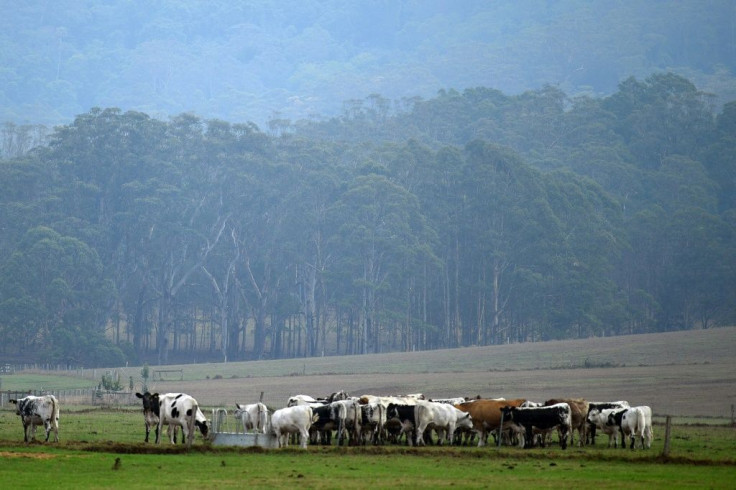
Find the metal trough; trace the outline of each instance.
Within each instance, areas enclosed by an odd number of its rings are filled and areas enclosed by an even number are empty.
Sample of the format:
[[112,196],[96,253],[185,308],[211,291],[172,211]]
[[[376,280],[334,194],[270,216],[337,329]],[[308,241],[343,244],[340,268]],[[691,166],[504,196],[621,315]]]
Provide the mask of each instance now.
[[246,447],[257,446],[265,448],[278,448],[278,440],[274,434],[246,433],[237,431],[239,427],[243,430],[239,420],[236,420],[235,432],[228,431],[228,425],[227,410],[223,409],[214,409],[212,413],[212,429],[211,440],[213,445],[222,446],[235,446]]

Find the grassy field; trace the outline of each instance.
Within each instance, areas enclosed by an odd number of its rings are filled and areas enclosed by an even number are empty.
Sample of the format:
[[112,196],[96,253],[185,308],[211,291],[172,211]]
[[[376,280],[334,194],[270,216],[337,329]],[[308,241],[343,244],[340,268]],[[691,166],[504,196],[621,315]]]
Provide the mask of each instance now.
[[57,488],[160,488],[161,482],[166,481],[193,488],[285,488],[297,485],[306,488],[378,488],[441,487],[480,488],[498,484],[507,487],[560,487],[579,484],[601,488],[732,488],[736,477],[736,429],[726,426],[700,425],[674,426],[670,455],[666,460],[661,458],[663,426],[655,425],[655,440],[651,450],[608,449],[602,445],[564,450],[557,447],[528,450],[514,448],[440,447],[410,448],[400,446],[355,448],[349,447],[309,447],[306,451],[293,448],[270,450],[213,447],[199,437],[189,453],[182,446],[144,444],[142,416],[138,410],[126,409],[115,410],[90,407],[72,407],[61,412],[60,443],[22,443],[22,427],[17,416],[10,410],[0,410],[0,480],[5,488],[40,488],[48,485]]
[[[373,488],[444,487],[477,488],[501,485],[508,488],[590,486],[607,488],[733,488],[736,477],[736,429],[731,424],[731,407],[736,401],[736,327],[714,330],[424,352],[219,364],[183,365],[184,381],[149,381],[150,388],[159,392],[182,391],[195,395],[210,416],[210,409],[222,406],[232,409],[235,402],[255,402],[264,391],[264,401],[274,408],[282,407],[290,395],[304,392],[318,397],[343,388],[353,394],[422,392],[431,397],[470,395],[521,397],[538,400],[561,396],[581,396],[591,400],[628,399],[631,403],[651,405],[656,415],[652,450],[607,449],[603,438],[596,447],[521,450],[514,448],[309,447],[306,451],[290,448],[272,451],[214,447],[199,438],[189,453],[179,446],[143,444],[144,428],[140,407],[133,405],[116,409],[62,404],[59,443],[23,443],[22,427],[11,407],[0,407],[0,480],[6,488],[39,488],[50,484],[57,488],[160,488],[163,481],[194,488],[287,488]],[[105,369],[67,374],[35,372],[2,376],[2,390],[67,389],[96,385]],[[663,460],[664,415],[675,415],[669,458]],[[140,390],[140,367],[118,369],[123,381],[132,376]]]

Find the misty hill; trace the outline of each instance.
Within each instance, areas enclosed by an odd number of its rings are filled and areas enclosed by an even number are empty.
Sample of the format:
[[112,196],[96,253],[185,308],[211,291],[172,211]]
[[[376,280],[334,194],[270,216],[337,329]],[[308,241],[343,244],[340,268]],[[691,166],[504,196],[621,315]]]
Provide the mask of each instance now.
[[32,1],[5,6],[0,24],[0,120],[23,124],[64,124],[93,107],[113,107],[144,112],[159,119],[189,111],[203,117],[265,126],[270,119],[318,119],[349,113],[352,101],[378,95],[399,107],[411,100],[432,98],[441,90],[491,87],[511,95],[552,85],[571,96],[608,96],[628,77],[644,78],[655,72],[673,72],[690,79],[700,90],[718,95],[718,103],[736,98],[736,38],[734,34],[736,7],[730,0],[592,2],[580,0],[562,2],[536,1],[397,1],[357,2],[308,0],[253,2],[170,0],[147,2],[76,0]]

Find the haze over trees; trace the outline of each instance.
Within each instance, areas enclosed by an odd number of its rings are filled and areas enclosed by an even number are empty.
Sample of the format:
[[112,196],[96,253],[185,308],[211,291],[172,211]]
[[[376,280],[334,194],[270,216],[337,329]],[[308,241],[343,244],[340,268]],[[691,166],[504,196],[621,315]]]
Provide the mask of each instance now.
[[519,2],[383,2],[305,1],[287,2],[161,1],[153,3],[63,1],[14,4],[0,20],[0,361],[30,360],[84,366],[255,359],[417,350],[734,325],[736,303],[736,6],[729,1]]
[[277,135],[264,133],[253,124],[235,124],[185,113],[163,121],[140,112],[94,108],[53,131],[48,144],[0,163],[2,226],[0,241],[0,355],[80,365],[192,359],[231,360],[397,351],[711,327],[733,323],[736,312],[736,224],[734,202],[736,101],[714,113],[711,98],[677,74],[654,74],[644,80],[626,79],[610,97],[570,97],[553,86],[509,96],[490,88],[445,91],[396,115],[381,113],[382,99],[373,95],[346,115],[321,122],[285,123]]
[[514,95],[550,84],[570,95],[607,96],[616,91],[619,82],[631,76],[642,80],[654,72],[673,72],[690,80],[701,90],[718,95],[723,102],[736,99],[736,6],[732,0],[626,0],[613,2],[525,0],[373,0],[288,0],[228,1],[160,0],[140,3],[126,0],[31,0],[5,3],[0,21],[0,123],[62,125],[93,107],[116,107],[143,112],[161,120],[184,111],[237,123],[253,121],[263,128],[272,119],[296,120],[340,115],[345,101],[361,101],[373,93],[392,101],[434,97],[439,89],[489,87]]

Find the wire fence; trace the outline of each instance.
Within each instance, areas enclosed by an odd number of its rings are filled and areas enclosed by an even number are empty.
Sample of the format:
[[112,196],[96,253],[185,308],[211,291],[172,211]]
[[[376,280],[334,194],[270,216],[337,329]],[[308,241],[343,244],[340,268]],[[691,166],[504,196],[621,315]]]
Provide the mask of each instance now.
[[39,396],[50,394],[55,396],[61,404],[78,405],[121,406],[130,406],[139,405],[140,402],[132,391],[128,392],[119,391],[115,392],[91,388],[85,389],[43,390],[0,391],[0,407],[4,407],[10,404],[10,400],[16,400],[30,395]]

